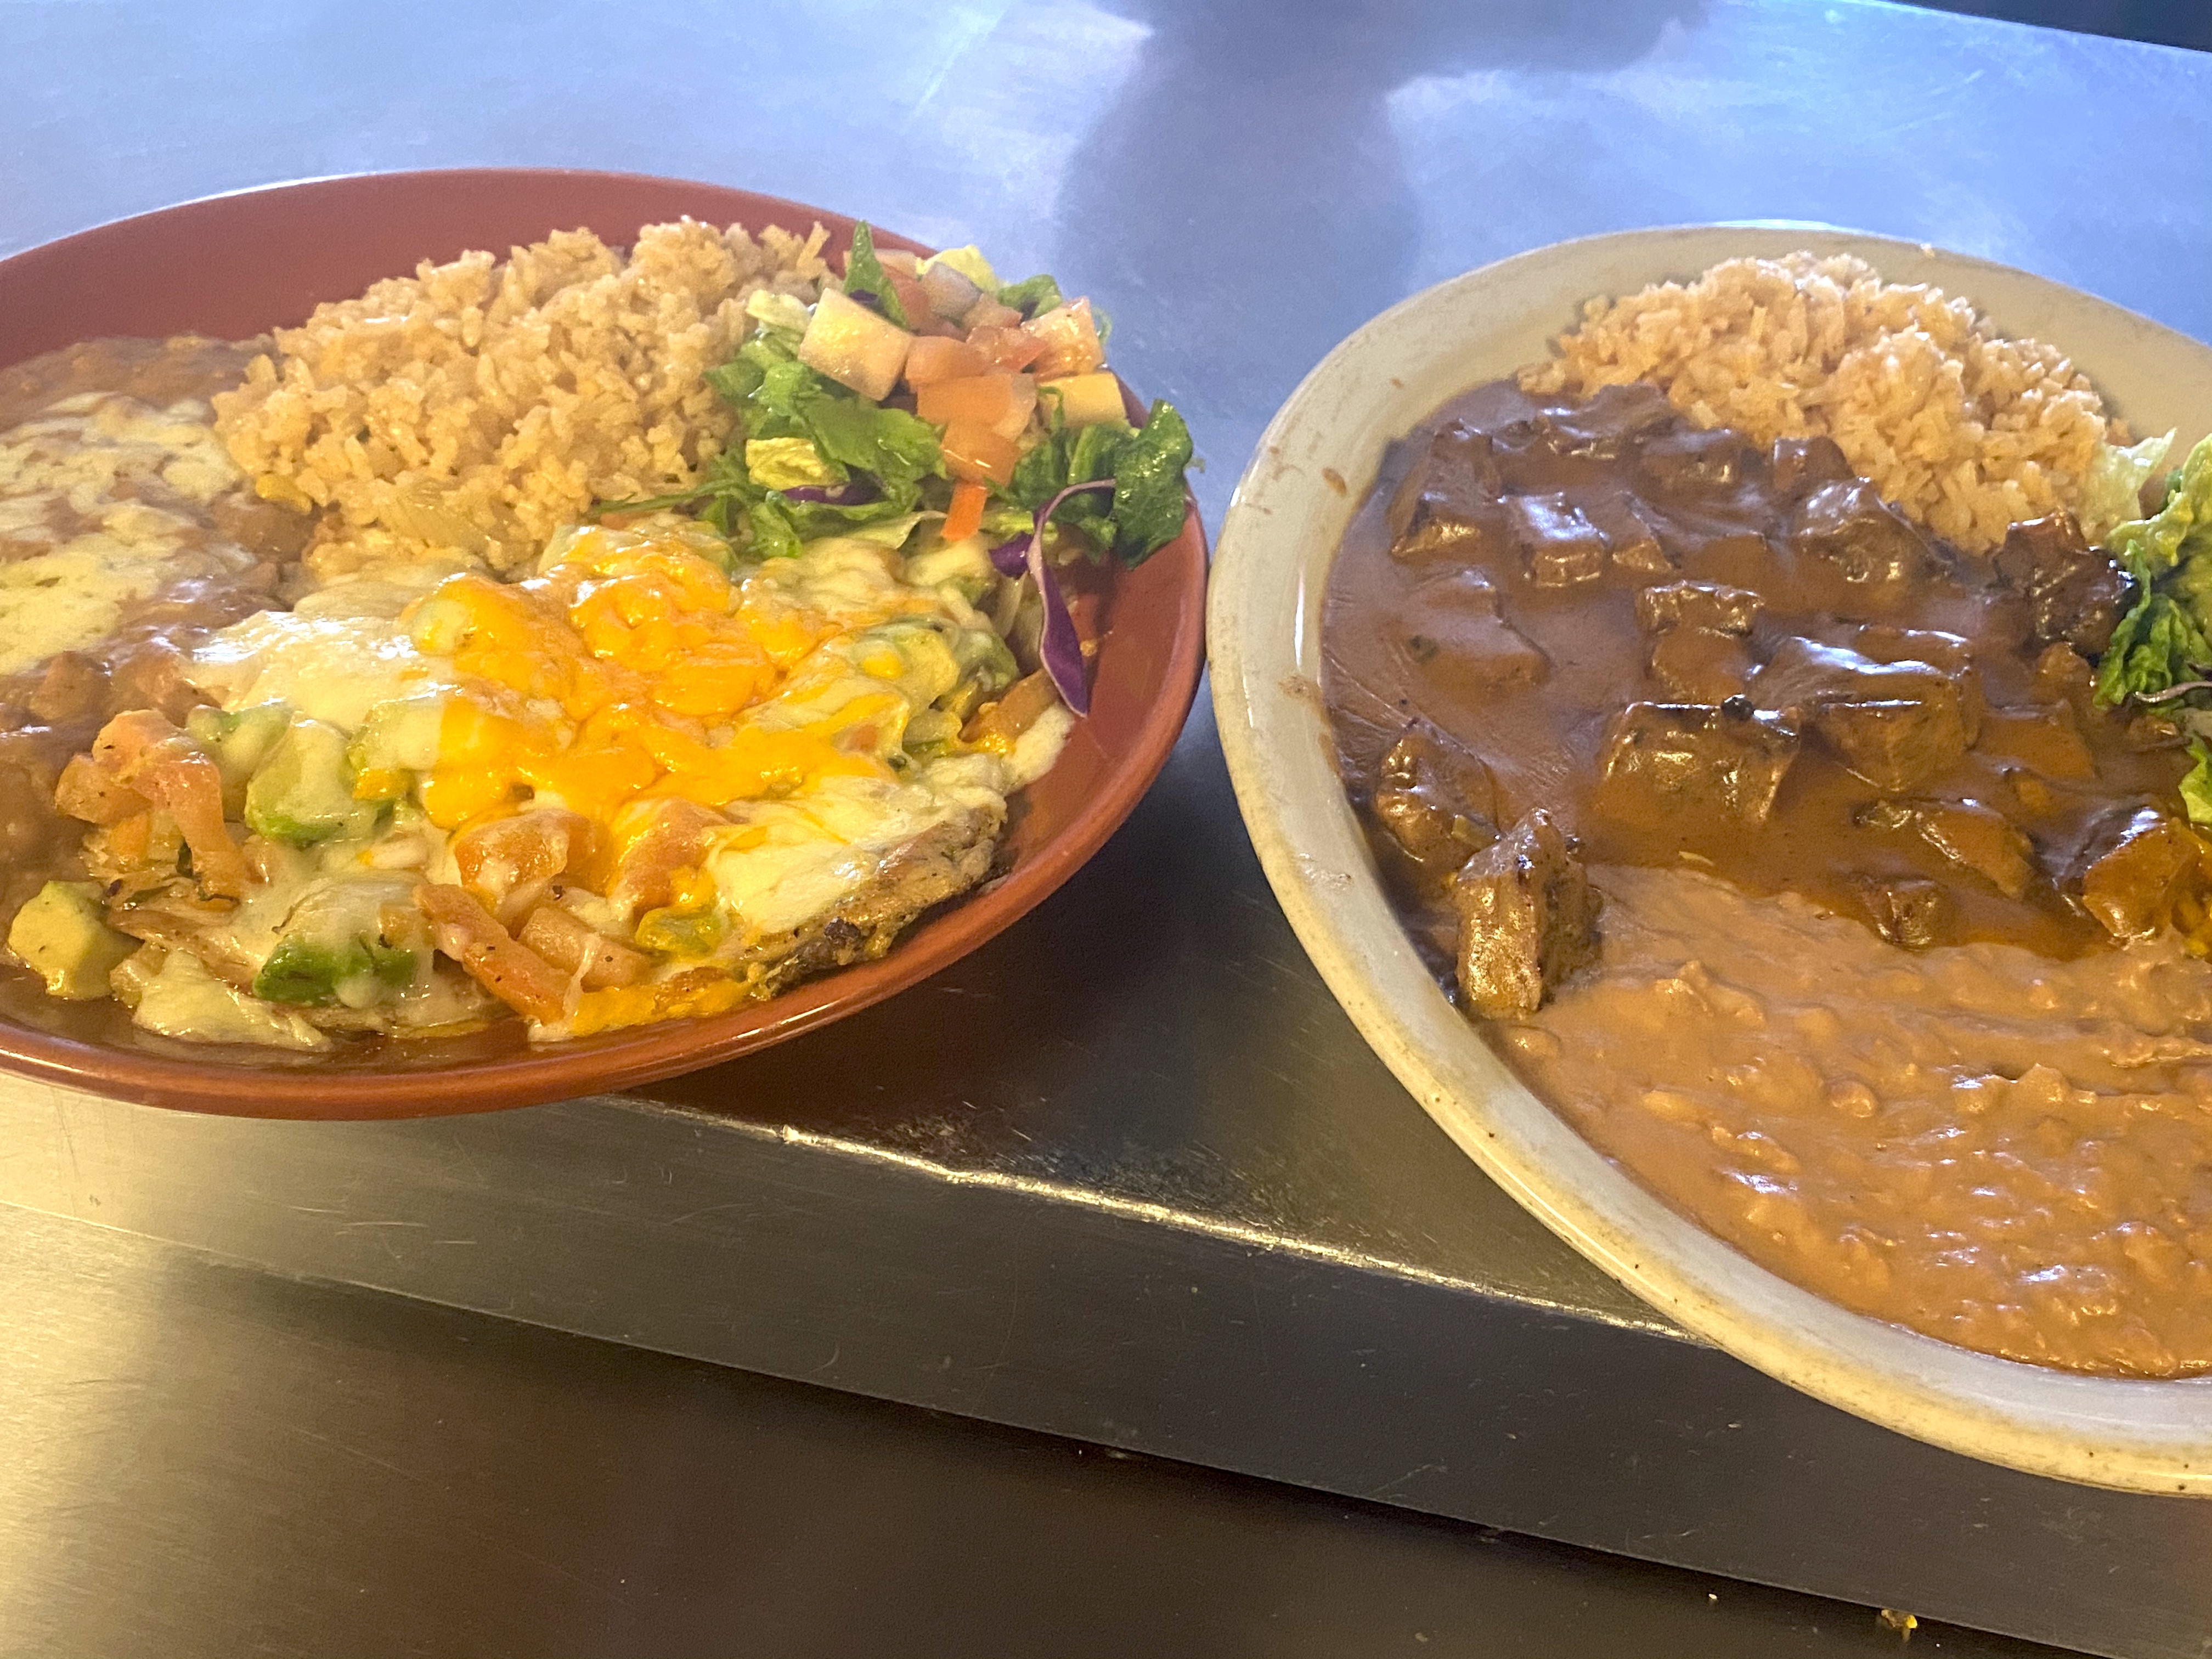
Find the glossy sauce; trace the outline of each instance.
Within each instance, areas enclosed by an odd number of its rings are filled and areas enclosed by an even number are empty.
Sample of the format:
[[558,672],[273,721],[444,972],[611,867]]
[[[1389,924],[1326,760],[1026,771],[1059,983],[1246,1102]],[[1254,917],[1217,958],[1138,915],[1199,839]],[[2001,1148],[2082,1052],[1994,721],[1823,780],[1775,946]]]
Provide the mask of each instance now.
[[[1576,836],[1601,893],[1600,957],[1531,1016],[1486,1026],[1486,1034],[1570,1121],[1676,1208],[1778,1272],[1850,1307],[1983,1351],[2075,1370],[2171,1376],[2212,1367],[2212,970],[2166,932],[2119,945],[2081,902],[2083,869],[2139,810],[2172,811],[2187,757],[2164,726],[2094,708],[2083,656],[2035,636],[2028,601],[1989,567],[1914,536],[1894,568],[1813,554],[1798,537],[1808,484],[1784,458],[1644,408],[1626,422],[1498,383],[1458,399],[1401,446],[1339,552],[1323,614],[1324,684],[1344,775],[1404,920],[1448,984],[1459,923],[1433,872],[1413,863],[1368,809],[1385,755],[1418,717],[1488,765],[1498,830],[1542,806]],[[1763,817],[1620,786],[1625,709],[1701,703],[1696,720],[1756,721],[1788,762]],[[1916,699],[1960,728],[1893,776],[1856,750],[1826,695],[1841,684],[1858,702]],[[1438,432],[1484,481],[1457,503],[1478,530],[1422,538],[1439,476],[1421,467]],[[1883,893],[1940,890],[1940,924],[1901,949]],[[1985,839],[1962,862],[1911,816],[1949,812]],[[1711,628],[1655,627],[1686,607]]]
[[[1547,405],[1502,381],[1465,396],[1408,441],[1348,535],[1334,574],[1324,632],[1326,675],[1345,775],[1358,787],[1415,712],[1468,743],[1495,775],[1501,827],[1537,805],[1561,816],[1592,863],[1697,864],[1753,891],[1799,891],[1845,914],[1864,910],[1864,878],[1928,879],[1945,884],[1960,911],[1953,939],[1996,938],[2068,956],[2100,945],[2103,932],[2062,890],[2098,830],[2123,805],[2170,805],[2186,763],[2176,736],[2090,706],[2087,661],[2032,639],[2026,600],[1995,588],[1988,567],[1929,545],[1929,574],[1908,582],[1851,582],[1830,561],[1795,552],[1787,536],[1791,493],[1754,447],[1732,450],[1674,418],[1626,442],[1569,434],[1593,453],[1561,454],[1547,437]],[[1856,775],[1821,741],[1801,743],[1765,823],[1598,809],[1601,761],[1614,718],[1631,703],[1708,702],[1738,686],[1762,709],[1790,701],[1780,652],[1793,639],[1840,650],[1913,678],[1961,679],[1977,733],[1970,750],[1936,775],[1888,790]],[[1506,504],[1531,496],[1630,547],[1604,552],[1584,580],[1545,580],[1515,523],[1425,558],[1391,556],[1390,495],[1435,430],[1455,424],[1487,438]],[[1882,828],[1868,810],[1898,797],[1979,804],[2022,827],[2032,838],[2040,877],[2016,898],[1966,874],[1922,836]],[[1686,583],[1755,592],[1761,604],[1746,637],[1705,636],[1713,660],[1654,672],[1660,637],[1638,620],[1638,594]],[[1695,443],[1713,454],[1677,467],[1727,477],[1672,489],[1655,482],[1644,453]],[[1507,660],[1521,641],[1536,654],[1516,673]],[[1683,694],[1703,672],[1705,696]]]

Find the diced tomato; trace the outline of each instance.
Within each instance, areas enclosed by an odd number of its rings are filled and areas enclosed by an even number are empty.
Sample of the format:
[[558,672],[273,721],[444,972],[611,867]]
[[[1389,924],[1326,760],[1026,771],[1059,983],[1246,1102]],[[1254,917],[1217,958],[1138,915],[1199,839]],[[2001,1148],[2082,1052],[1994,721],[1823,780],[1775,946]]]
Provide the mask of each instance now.
[[1013,441],[984,426],[968,422],[958,422],[948,426],[939,443],[945,466],[955,478],[965,481],[987,481],[1004,485],[1011,483],[1018,453]]
[[979,297],[959,319],[970,334],[981,328],[1006,329],[1018,328],[1024,322],[1024,314],[1018,309],[1005,305],[988,295]]
[[941,533],[945,543],[957,542],[974,534],[980,527],[989,492],[987,485],[981,482],[963,481],[955,485]]
[[981,353],[992,366],[1003,370],[1017,372],[1028,368],[1046,349],[1046,343],[1019,326],[978,328],[970,331],[968,343]]
[[969,377],[989,373],[994,365],[980,350],[963,341],[926,337],[917,338],[909,349],[903,373],[908,384],[918,388],[933,382]]
[[914,276],[918,275],[919,258],[912,252],[903,250],[879,247],[876,251],[878,260],[888,274]]
[[1039,374],[1047,379],[1088,374],[1101,368],[1105,357],[1086,299],[1077,299],[1042,314],[1026,325],[1026,331],[1042,343],[1044,349],[1036,362]]
[[932,382],[916,390],[916,413],[924,420],[939,425],[962,421],[994,428],[1016,405],[1012,376],[1001,374],[988,374],[972,377]]
[[918,330],[935,321],[935,313],[920,282],[915,276],[887,268],[885,276],[908,319],[909,328]]

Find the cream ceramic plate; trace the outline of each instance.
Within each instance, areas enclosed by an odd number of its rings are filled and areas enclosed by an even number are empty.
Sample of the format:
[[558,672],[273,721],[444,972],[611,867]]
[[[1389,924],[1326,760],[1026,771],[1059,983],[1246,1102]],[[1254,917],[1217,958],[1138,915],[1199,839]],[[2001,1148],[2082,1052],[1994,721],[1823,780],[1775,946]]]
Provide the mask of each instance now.
[[1586,300],[1686,277],[1732,255],[1780,255],[1797,247],[1864,256],[1892,283],[1933,283],[1972,299],[2003,333],[2039,337],[2067,349],[2138,432],[2179,427],[2183,447],[2212,428],[2212,349],[2132,313],[2016,270],[1910,244],[1832,231],[1771,227],[1664,229],[1614,234],[1540,249],[1440,284],[1383,313],[1334,349],[1300,386],[1273,422],[1238,489],[1220,538],[1209,607],[1209,646],[1218,724],[1239,802],[1273,889],[1324,979],[1378,1054],[1435,1120],[1495,1180],[1577,1249],[1680,1323],[1760,1370],[1845,1410],[1938,1445],[2038,1474],[2126,1489],[2212,1494],[2212,1380],[2147,1383],[2072,1376],[1978,1355],[1844,1310],[1769,1273],[1662,1206],[1552,1114],[1481,1042],[1425,972],[1388,904],[1334,768],[1319,692],[1322,598],[1337,544],[1390,442],[1452,395],[1541,359]]

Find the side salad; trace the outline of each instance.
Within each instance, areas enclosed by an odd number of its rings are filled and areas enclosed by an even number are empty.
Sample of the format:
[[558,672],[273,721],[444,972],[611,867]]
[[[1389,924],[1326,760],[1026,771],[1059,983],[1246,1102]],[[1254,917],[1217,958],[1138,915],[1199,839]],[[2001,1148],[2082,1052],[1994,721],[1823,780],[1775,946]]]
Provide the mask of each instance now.
[[2134,603],[2120,619],[2099,663],[2095,694],[2099,703],[2112,707],[2131,699],[2174,719],[2189,734],[2195,765],[2182,781],[2181,793],[2192,821],[2212,827],[2212,437],[2206,437],[2169,477],[2160,510],[2151,515],[2119,524],[2106,538],[2107,550],[2134,585]]
[[1066,300],[1049,275],[1006,284],[973,246],[927,258],[876,247],[871,226],[856,225],[842,287],[827,287],[811,308],[788,295],[758,293],[747,304],[754,325],[734,357],[706,378],[740,417],[739,431],[690,492],[599,504],[600,514],[684,508],[752,558],[795,557],[810,541],[835,535],[899,546],[928,517],[946,546],[981,536],[1000,574],[1023,578],[1014,603],[1034,611],[1030,643],[1039,664],[1071,711],[1088,712],[1086,665],[1054,571],[1078,557],[1137,566],[1179,533],[1185,514],[1183,476],[1194,456],[1187,425],[1171,404],[1158,401],[1136,422],[1104,355],[1109,323],[1082,298]]

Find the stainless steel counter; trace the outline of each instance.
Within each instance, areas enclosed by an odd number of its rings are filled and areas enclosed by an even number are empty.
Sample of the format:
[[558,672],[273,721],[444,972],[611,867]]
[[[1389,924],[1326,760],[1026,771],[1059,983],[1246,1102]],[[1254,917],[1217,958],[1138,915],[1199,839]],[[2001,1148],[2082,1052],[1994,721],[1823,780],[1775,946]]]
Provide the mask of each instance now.
[[[1258,875],[1202,708],[1157,788],[1091,868],[1012,933],[906,997],[787,1047],[630,1098],[422,1124],[307,1126],[196,1120],[0,1082],[0,1204],[216,1252],[238,1261],[1699,1568],[2118,1655],[2212,1653],[2212,1509],[2060,1487],[1936,1454],[1802,1400],[1675,1333],[1561,1248],[1462,1160],[1376,1062],[1316,981]],[[1815,219],[1942,242],[2083,286],[2200,336],[2212,335],[2212,58],[1872,5],[1578,0],[1558,6],[992,3],[954,8],[317,7],[2,0],[0,252],[183,197],[314,172],[491,161],[617,167],[710,179],[834,205],[938,242],[981,241],[1010,269],[1049,268],[1111,312],[1122,372],[1186,410],[1209,466],[1199,490],[1213,523],[1266,416],[1322,351],[1370,313],[1428,283],[1518,248],[1620,226],[1733,218]],[[146,1270],[125,1250],[93,1278]]]

